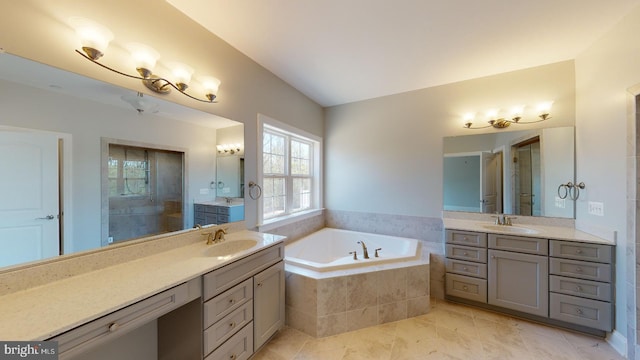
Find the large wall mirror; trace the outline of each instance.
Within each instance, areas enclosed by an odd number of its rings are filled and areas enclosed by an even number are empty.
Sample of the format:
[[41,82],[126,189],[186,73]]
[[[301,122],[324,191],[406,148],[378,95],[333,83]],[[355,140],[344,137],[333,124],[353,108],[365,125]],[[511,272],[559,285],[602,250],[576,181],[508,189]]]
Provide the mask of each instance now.
[[575,160],[574,127],[557,127],[532,130],[515,131],[451,137],[444,137],[443,206],[444,211],[457,211],[510,214],[515,215],[575,218],[575,203],[562,189],[558,190],[561,184],[575,181]]
[[[242,123],[179,105],[168,101],[88,78],[8,54],[0,54],[0,105],[4,114],[0,118],[0,166],[4,173],[0,183],[0,268],[52,258],[61,255],[96,249],[132,239],[182,230],[194,226],[194,207],[196,203],[223,204],[231,198],[235,205],[244,203],[241,190],[221,196],[214,185],[223,175],[215,163],[226,154],[218,152],[218,145],[228,143],[244,148],[244,127]],[[238,163],[235,171],[244,175],[243,163]],[[241,189],[243,185],[239,174],[234,189]]]

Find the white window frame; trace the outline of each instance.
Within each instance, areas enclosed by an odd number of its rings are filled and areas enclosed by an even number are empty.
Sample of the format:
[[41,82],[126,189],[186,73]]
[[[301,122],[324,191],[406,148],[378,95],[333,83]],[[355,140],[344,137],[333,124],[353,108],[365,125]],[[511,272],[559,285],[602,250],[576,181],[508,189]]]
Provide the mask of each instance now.
[[[323,166],[322,151],[323,143],[322,138],[264,115],[258,113],[257,140],[257,176],[261,187],[263,184],[264,175],[263,162],[263,136],[265,127],[274,129],[279,132],[287,134],[313,143],[312,172],[313,172],[311,190],[311,208],[309,209],[285,214],[281,216],[264,220],[264,204],[262,195],[257,201],[258,211],[258,231],[265,231],[323,213],[323,196],[322,192],[323,188],[323,176],[322,172]],[[290,187],[287,187],[287,202],[290,203]],[[287,161],[290,161],[290,153],[287,153]]]

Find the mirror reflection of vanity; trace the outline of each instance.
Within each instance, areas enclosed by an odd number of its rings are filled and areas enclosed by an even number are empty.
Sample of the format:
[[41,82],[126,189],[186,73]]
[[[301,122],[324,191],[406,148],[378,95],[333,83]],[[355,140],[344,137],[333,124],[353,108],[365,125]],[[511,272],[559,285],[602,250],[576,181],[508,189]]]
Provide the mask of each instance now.
[[574,136],[574,127],[550,128],[491,133],[444,138],[443,207],[444,211],[459,211],[489,213],[500,213],[516,215],[574,218],[575,203],[562,191],[558,191],[559,186],[570,181],[575,183]]
[[[30,242],[23,244],[29,255],[18,262],[0,258],[0,267],[98,248],[110,244],[110,199],[121,201],[127,198],[145,202],[144,208],[120,210],[123,218],[135,219],[143,210],[170,214],[173,225],[165,228],[177,230],[193,227],[194,203],[202,201],[216,201],[217,193],[210,185],[216,178],[217,145],[224,136],[224,129],[233,128],[234,143],[244,143],[244,127],[241,123],[189,108],[148,95],[141,96],[134,91],[91,79],[5,53],[0,55],[0,103],[3,109],[0,131],[6,134],[43,134],[54,139],[57,149],[60,172],[55,181],[57,185],[52,191],[32,190],[37,195],[57,193],[60,206],[41,214],[34,214],[31,219],[40,219],[27,227],[39,232],[45,222],[54,225],[56,246],[53,252],[44,253],[40,243]],[[164,181],[153,173],[157,169],[155,156],[149,149],[184,154],[182,181]],[[3,249],[16,248],[19,242],[6,225],[18,225],[12,220],[0,225],[0,245]],[[163,199],[157,195],[160,188],[170,186],[173,194],[182,194],[180,198]],[[110,143],[123,146],[118,152],[121,159],[108,152]],[[123,98],[133,98],[142,101],[142,111]],[[136,167],[123,174],[123,163]],[[241,203],[242,193],[233,199]],[[110,157],[114,166],[109,168]],[[42,183],[52,183],[47,178]],[[24,195],[16,199],[27,199]]]

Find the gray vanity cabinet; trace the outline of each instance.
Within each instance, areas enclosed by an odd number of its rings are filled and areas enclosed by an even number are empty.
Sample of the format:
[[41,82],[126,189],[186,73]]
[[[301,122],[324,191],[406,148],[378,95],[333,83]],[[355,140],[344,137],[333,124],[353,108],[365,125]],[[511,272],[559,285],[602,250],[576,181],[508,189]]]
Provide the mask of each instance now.
[[548,256],[548,239],[543,239],[495,234],[488,234],[488,300],[489,304],[540,316],[548,317]]
[[284,267],[283,263],[284,245],[278,244],[236,261],[203,276],[203,352],[206,360],[230,359],[239,360],[247,359],[284,324]]
[[284,326],[285,316],[285,279],[284,262],[280,262],[254,276],[254,289],[254,345],[255,349],[259,349],[274,333]]

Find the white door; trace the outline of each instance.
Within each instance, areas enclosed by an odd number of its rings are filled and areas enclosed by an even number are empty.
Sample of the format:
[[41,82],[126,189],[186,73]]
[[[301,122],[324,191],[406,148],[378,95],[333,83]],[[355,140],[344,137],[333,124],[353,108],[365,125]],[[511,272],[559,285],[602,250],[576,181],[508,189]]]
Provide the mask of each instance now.
[[487,213],[494,213],[498,211],[497,206],[498,191],[497,186],[497,155],[493,153],[483,152],[481,156],[481,192],[482,212]]
[[59,212],[58,161],[58,138],[54,135],[42,133],[0,131],[0,167],[2,174],[0,178],[0,266],[4,266],[51,257],[59,254]]

